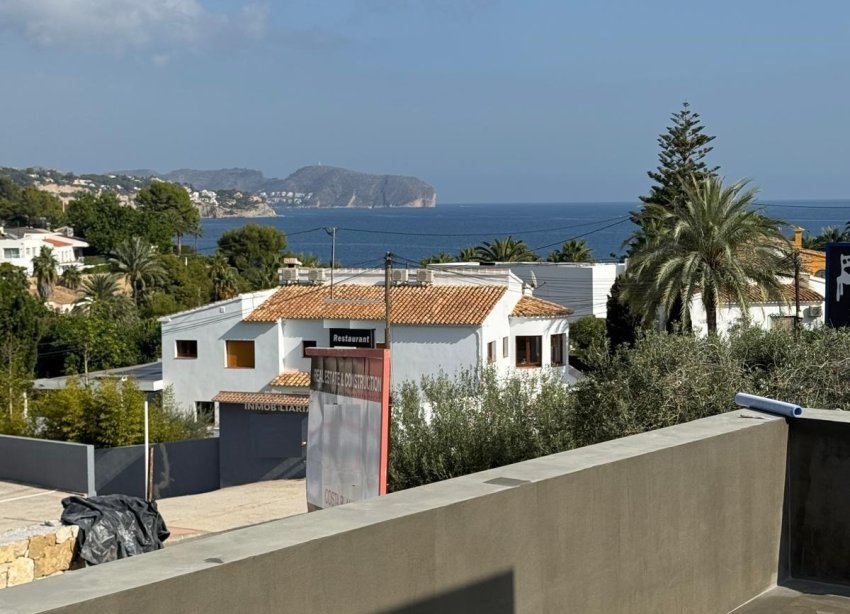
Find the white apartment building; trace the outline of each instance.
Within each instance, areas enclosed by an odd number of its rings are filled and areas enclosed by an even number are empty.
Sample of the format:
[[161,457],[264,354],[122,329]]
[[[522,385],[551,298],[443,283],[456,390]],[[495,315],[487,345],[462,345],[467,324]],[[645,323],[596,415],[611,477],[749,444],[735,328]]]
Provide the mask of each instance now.
[[[283,269],[287,282],[275,289],[248,294],[162,318],[163,383],[172,386],[176,399],[186,410],[208,410],[218,393],[308,393],[310,360],[304,353],[307,347],[382,347],[385,342],[385,290],[383,273],[358,270],[336,270],[333,288],[325,270],[304,271]],[[532,296],[526,284],[508,270],[478,270],[468,273],[396,270],[390,291],[392,381],[395,386],[406,380],[419,381],[422,376],[492,365],[501,373],[550,369],[567,381],[571,377],[567,368],[569,308]]]
[[574,321],[579,318],[590,315],[600,318],[607,318],[607,300],[616,277],[625,272],[626,263],[562,263],[540,262],[506,262],[490,264],[482,264],[475,262],[430,264],[429,268],[451,271],[466,271],[492,268],[497,269],[508,269],[528,286],[532,288],[535,296],[563,305],[567,305],[574,311],[569,320]]
[[32,259],[39,255],[42,247],[46,246],[52,251],[59,264],[59,274],[68,268],[83,267],[82,250],[89,246],[86,242],[73,236],[73,230],[68,228],[51,231],[33,228],[6,228],[0,227],[0,263],[6,263],[26,269],[29,276],[33,274]]

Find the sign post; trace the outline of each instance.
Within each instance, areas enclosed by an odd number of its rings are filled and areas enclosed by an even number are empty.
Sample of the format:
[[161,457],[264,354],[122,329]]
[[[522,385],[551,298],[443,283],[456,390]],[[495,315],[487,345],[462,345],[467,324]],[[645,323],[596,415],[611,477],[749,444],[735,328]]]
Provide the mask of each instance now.
[[386,494],[388,461],[389,427],[389,384],[390,366],[389,349],[340,349],[310,348],[305,351],[312,359],[306,459],[307,503],[310,511]]
[[835,327],[850,325],[850,243],[830,243],[826,245],[825,324]]

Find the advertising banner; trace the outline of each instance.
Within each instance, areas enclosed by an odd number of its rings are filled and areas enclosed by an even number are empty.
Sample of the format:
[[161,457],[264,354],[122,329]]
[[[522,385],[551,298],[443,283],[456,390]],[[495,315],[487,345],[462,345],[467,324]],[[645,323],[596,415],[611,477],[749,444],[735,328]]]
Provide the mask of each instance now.
[[827,325],[836,326],[850,326],[850,243],[831,243],[826,245],[826,276],[825,321]]
[[311,359],[311,376],[306,459],[306,483],[308,510],[321,509],[386,494],[387,464],[389,429],[389,349],[337,349],[311,348],[306,350]]

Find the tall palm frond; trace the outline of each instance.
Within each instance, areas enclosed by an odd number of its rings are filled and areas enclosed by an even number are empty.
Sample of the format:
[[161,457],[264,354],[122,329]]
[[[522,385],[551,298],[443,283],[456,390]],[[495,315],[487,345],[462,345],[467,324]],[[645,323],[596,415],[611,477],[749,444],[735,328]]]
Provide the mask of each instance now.
[[57,270],[59,265],[57,258],[54,255],[52,249],[46,246],[42,246],[38,255],[32,258],[33,270],[33,274],[36,279],[38,292],[42,301],[46,301],[51,295],[58,280],[58,274]]
[[[699,295],[705,308],[709,334],[717,334],[717,306],[723,300],[735,301],[746,315],[753,297],[766,300],[785,300],[778,274],[787,273],[789,244],[778,228],[783,222],[765,216],[753,207],[757,191],[742,180],[726,187],[720,178],[710,177],[700,181],[693,181],[687,186],[685,203],[674,211],[650,204],[646,209],[670,230],[663,240],[650,242],[632,255],[623,297],[647,319],[652,319],[660,308],[667,317],[679,298],[686,307]],[[684,325],[688,325],[689,309],[685,308],[682,313]]]
[[160,280],[164,275],[164,271],[152,246],[138,237],[133,237],[120,244],[114,251],[110,260],[115,266],[118,271],[122,273],[130,286],[134,302],[138,303],[147,286]]
[[483,262],[521,262],[536,261],[537,257],[523,241],[514,239],[510,236],[500,239],[496,239],[492,242],[485,241],[476,248],[478,259]]

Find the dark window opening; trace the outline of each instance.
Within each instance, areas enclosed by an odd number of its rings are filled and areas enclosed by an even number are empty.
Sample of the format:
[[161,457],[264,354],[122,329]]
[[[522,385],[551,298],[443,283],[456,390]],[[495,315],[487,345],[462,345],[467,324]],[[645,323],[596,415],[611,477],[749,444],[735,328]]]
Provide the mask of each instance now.
[[565,340],[565,336],[562,332],[561,334],[555,334],[550,336],[551,354],[551,366],[563,366],[565,363],[564,356]]
[[542,336],[516,336],[516,367],[538,367],[542,366]]
[[493,364],[496,360],[496,345],[495,341],[487,342],[487,360],[488,364]]
[[308,357],[306,351],[309,348],[313,348],[317,346],[317,341],[313,340],[302,340],[302,357]]
[[179,358],[194,359],[198,357],[197,346],[197,340],[176,340],[176,357]]

